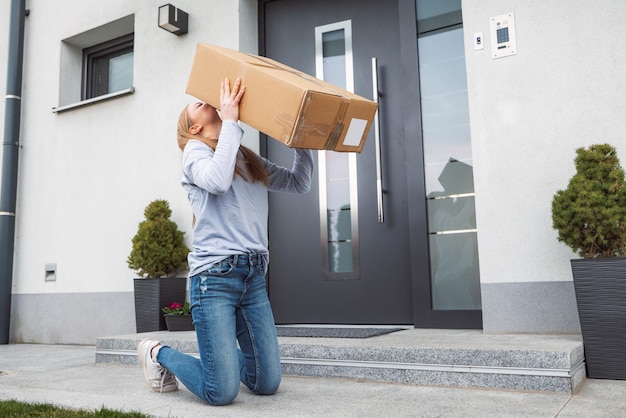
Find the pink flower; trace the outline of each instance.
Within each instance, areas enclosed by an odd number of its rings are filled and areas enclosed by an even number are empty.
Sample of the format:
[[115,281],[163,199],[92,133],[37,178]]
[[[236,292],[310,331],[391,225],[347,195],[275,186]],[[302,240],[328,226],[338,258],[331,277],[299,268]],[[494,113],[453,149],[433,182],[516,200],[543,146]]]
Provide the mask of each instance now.
[[188,300],[183,303],[175,302],[170,303],[168,306],[162,308],[162,312],[168,315],[186,315],[190,314],[190,306]]

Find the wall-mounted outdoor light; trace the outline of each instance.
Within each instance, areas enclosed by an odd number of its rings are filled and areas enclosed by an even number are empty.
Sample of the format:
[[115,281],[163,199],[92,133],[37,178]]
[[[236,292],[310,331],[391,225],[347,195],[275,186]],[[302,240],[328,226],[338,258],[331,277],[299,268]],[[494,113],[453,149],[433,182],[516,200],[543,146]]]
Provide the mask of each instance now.
[[176,35],[184,34],[188,32],[188,14],[181,10],[170,4],[166,4],[158,8],[159,11],[158,26]]

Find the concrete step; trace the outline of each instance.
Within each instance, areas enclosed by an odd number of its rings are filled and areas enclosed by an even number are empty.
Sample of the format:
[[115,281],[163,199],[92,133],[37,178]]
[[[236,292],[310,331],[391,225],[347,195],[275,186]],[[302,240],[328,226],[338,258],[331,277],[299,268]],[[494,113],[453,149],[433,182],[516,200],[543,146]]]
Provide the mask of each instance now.
[[[407,329],[380,336],[362,339],[339,338],[279,337],[283,370],[284,375],[345,378],[430,386],[469,387],[573,393],[586,376],[582,339],[579,335],[507,334],[486,334],[478,330],[439,330]],[[97,338],[96,362],[137,365],[136,348],[139,341],[148,336],[183,352],[198,356],[195,332],[176,332],[161,331],[155,332]]]

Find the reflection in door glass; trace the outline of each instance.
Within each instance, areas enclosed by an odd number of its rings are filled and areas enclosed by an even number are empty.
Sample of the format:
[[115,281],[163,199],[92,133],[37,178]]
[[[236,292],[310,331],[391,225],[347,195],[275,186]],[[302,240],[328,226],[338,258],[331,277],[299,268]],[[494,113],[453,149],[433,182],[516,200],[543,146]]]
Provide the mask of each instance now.
[[345,41],[345,36],[344,29],[341,29],[322,33],[322,39],[324,76],[324,80],[341,87],[346,86],[346,64]]
[[352,271],[352,254],[350,192],[348,161],[348,155],[344,153],[326,152],[327,213],[329,268],[332,273],[347,272]]
[[480,287],[471,144],[461,8],[461,0],[417,0],[419,65],[425,171],[431,270],[432,305],[434,310],[481,310]]
[[[318,157],[320,194],[320,214],[324,214],[321,220],[321,233],[324,261],[325,278],[335,280],[354,279],[358,278],[357,224],[356,197],[356,160],[353,153],[339,153],[331,151],[319,151]],[[351,43],[351,21],[345,21],[322,26],[316,28],[316,77],[348,90],[353,90]]]

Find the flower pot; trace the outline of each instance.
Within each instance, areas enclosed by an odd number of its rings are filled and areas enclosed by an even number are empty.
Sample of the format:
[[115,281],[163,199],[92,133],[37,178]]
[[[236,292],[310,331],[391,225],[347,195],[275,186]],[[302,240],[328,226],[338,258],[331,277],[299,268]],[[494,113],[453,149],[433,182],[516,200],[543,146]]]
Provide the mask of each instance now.
[[134,279],[135,312],[136,316],[136,327],[138,333],[165,330],[167,329],[163,316],[162,307],[166,306],[172,302],[185,300],[187,279],[183,278],[158,278]]
[[192,331],[195,329],[193,324],[191,315],[184,315],[168,314],[164,316],[168,331]]
[[602,258],[580,259],[571,260],[572,269],[584,347],[588,378],[626,380],[626,357],[624,349],[626,345],[626,257]]

